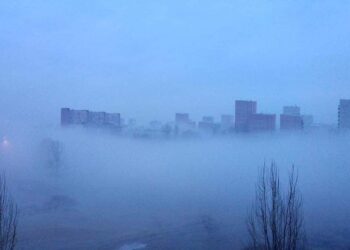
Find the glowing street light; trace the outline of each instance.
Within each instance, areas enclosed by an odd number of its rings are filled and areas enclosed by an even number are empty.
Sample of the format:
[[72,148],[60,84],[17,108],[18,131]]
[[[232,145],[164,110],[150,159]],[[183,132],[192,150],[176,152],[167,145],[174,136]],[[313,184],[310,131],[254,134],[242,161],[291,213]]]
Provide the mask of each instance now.
[[8,147],[10,144],[9,140],[5,137],[4,136],[1,142],[1,145],[4,147]]

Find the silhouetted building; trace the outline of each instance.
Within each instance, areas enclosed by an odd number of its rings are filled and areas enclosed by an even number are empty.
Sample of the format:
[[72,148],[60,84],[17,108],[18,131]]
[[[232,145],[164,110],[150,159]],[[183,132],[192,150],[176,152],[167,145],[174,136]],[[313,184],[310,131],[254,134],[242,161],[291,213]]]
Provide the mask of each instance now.
[[109,125],[117,127],[121,126],[121,122],[120,113],[93,112],[88,110],[77,110],[66,108],[62,108],[61,111],[61,124],[64,125],[92,125],[96,126]]
[[188,124],[190,122],[189,115],[188,113],[176,113],[175,116],[175,122],[178,124]]
[[274,114],[251,114],[248,120],[248,131],[253,132],[263,132],[274,131],[276,128],[276,115]]
[[71,116],[70,109],[68,108],[61,108],[61,125],[67,125],[71,124]]
[[121,126],[121,117],[120,113],[105,113],[105,123],[110,124],[108,125]]
[[210,123],[201,121],[199,122],[198,123],[198,127],[200,130],[213,131],[215,126],[215,124],[214,123]]
[[198,124],[198,128],[202,130],[204,130],[208,132],[214,132],[215,126],[214,122],[214,118],[210,116],[204,116],[200,122]]
[[341,99],[338,108],[338,128],[343,129],[350,129],[350,99]]
[[280,114],[280,126],[281,130],[299,130],[303,129],[303,121],[301,116],[289,115],[282,114],[281,116]]
[[235,129],[240,132],[243,131],[248,131],[248,124],[250,119],[253,114],[256,114],[257,110],[257,103],[254,101],[250,101],[236,100],[235,103]]
[[174,131],[175,135],[179,135],[180,134],[182,135],[190,133],[196,128],[196,123],[190,120],[189,114],[187,113],[176,113],[175,116],[175,126]]
[[85,110],[75,110],[67,108],[62,108],[61,111],[61,123],[62,125],[77,124],[84,124],[88,123],[89,119],[89,111]]
[[87,124],[89,121],[89,116],[90,112],[87,110],[71,110],[72,118],[72,122],[75,124]]
[[283,114],[280,115],[280,129],[283,130],[302,130],[303,128],[303,120],[301,115],[300,114],[300,107],[296,106],[286,106],[284,107],[283,108]]
[[211,116],[204,116],[202,119],[203,122],[214,123],[214,118]]
[[89,122],[90,124],[99,125],[103,125],[105,123],[106,119],[106,113],[104,112],[89,112]]

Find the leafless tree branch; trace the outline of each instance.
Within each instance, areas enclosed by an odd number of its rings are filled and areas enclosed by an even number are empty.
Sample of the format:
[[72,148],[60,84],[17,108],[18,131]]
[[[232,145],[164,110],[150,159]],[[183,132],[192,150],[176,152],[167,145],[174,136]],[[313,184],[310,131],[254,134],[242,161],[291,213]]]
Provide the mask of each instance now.
[[297,189],[298,177],[294,165],[289,175],[287,190],[283,193],[280,182],[279,172],[274,161],[268,169],[265,164],[260,173],[256,187],[256,195],[251,212],[247,219],[247,226],[250,239],[250,243],[248,249],[279,250],[297,250],[306,248],[306,237],[303,223],[302,204],[302,199],[300,194]]
[[14,203],[9,194],[7,189],[6,180],[4,174],[0,174],[0,250],[12,250],[15,248],[17,240],[17,218],[18,212],[16,204]]

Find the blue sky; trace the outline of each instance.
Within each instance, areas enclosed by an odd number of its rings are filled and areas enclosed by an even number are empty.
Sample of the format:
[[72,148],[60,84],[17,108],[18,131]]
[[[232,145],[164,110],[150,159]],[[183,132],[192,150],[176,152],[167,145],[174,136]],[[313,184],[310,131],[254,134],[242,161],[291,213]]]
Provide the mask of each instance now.
[[125,118],[134,117],[143,122],[154,119],[171,120],[175,112],[189,112],[195,120],[206,114],[214,115],[217,119],[221,113],[233,113],[235,99],[257,99],[260,112],[280,113],[284,104],[296,104],[301,106],[303,113],[313,113],[317,122],[336,123],[337,105],[340,98],[350,98],[350,2],[333,0],[285,1],[264,0],[212,1],[205,0],[149,1],[79,1],[26,1],[2,0],[0,6],[0,113],[6,119],[53,123],[58,123],[59,107],[66,106],[76,108],[121,112]]

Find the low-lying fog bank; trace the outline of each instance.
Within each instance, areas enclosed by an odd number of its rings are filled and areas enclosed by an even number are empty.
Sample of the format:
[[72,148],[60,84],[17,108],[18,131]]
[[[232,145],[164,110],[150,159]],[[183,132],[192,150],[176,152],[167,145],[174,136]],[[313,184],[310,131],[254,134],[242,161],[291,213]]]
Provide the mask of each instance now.
[[310,245],[316,249],[342,249],[350,247],[350,196],[349,192],[350,164],[350,135],[321,132],[289,135],[284,134],[233,136],[222,138],[159,140],[128,139],[106,134],[77,130],[26,131],[22,130],[7,134],[8,143],[1,148],[0,163],[6,174],[11,191],[20,208],[18,249],[119,249],[126,244],[138,244],[150,249],[241,249],[244,245],[247,234],[245,223],[246,216],[252,202],[259,168],[265,163],[275,160],[280,170],[284,182],[293,163],[299,171],[299,188],[303,196],[305,222]]

